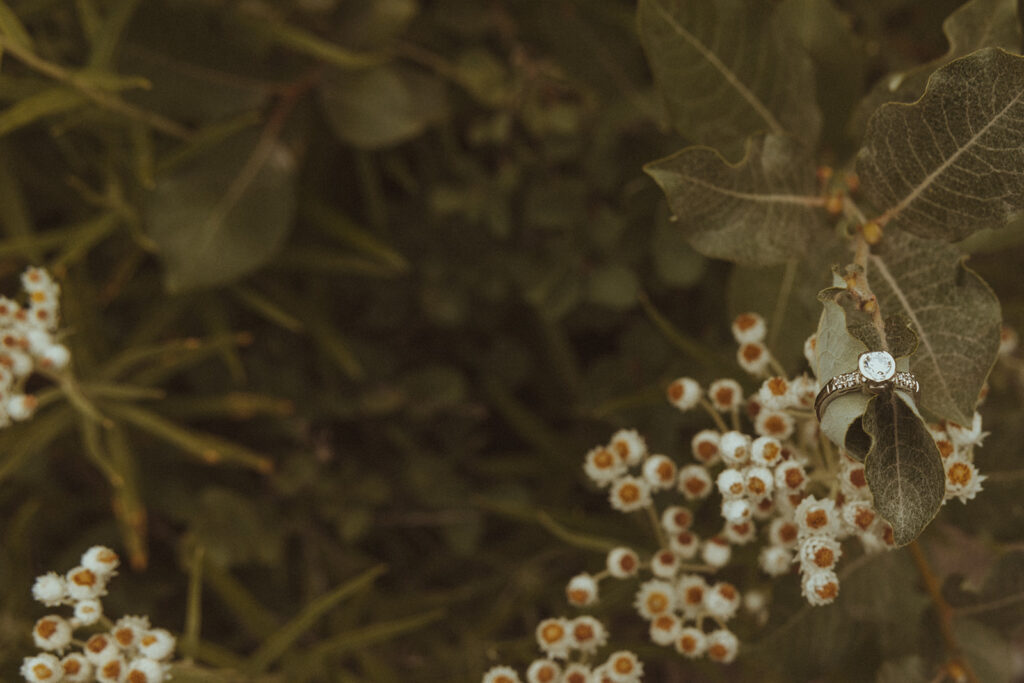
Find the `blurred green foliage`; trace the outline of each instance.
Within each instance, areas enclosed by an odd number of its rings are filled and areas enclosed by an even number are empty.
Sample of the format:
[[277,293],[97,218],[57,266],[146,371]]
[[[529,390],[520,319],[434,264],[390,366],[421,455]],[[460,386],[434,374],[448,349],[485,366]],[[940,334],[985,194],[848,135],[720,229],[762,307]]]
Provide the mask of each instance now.
[[[697,421],[664,407],[663,386],[680,373],[706,380],[737,373],[726,324],[739,309],[775,310],[779,274],[708,263],[686,244],[641,164],[677,149],[637,40],[633,4],[625,1],[299,0],[236,2],[217,0],[8,0],[0,3],[0,280],[10,294],[25,263],[43,264],[58,274],[78,387],[38,387],[43,406],[35,419],[0,434],[0,679],[13,681],[41,608],[29,600],[34,575],[68,566],[91,543],[112,544],[130,561],[107,598],[111,613],[149,614],[154,623],[184,633],[181,649],[199,663],[174,680],[474,681],[494,662],[533,658],[532,628],[540,618],[565,612],[563,587],[570,574],[598,566],[606,539],[652,544],[635,520],[613,515],[580,475],[581,455],[618,425],[637,426],[661,452],[681,454]],[[648,659],[649,680],[767,680],[763,662],[829,680],[863,680],[883,662],[896,673],[919,665],[906,659],[939,638],[920,622],[927,604],[893,587],[915,629],[889,623],[892,605],[854,601],[859,636],[838,620],[810,661],[803,640],[784,631],[842,617],[847,611],[800,608],[792,586],[779,587],[771,626],[743,625],[744,642],[761,641],[733,668],[690,664],[649,645],[638,621],[611,617],[612,638]],[[863,80],[943,54],[939,21],[956,3],[839,2],[846,40],[860,50],[835,68]],[[986,554],[1020,538],[1021,511],[1007,502],[1020,482],[1006,425],[1018,424],[1022,376],[1009,370],[993,379],[990,438],[980,464],[993,477],[976,503],[945,518],[976,536]],[[1015,245],[976,264],[1000,294],[1010,322],[1024,323]],[[859,566],[865,589],[914,585],[912,572],[893,557],[894,566]],[[815,322],[796,302],[780,326],[782,339],[803,341]],[[607,595],[600,614],[613,616],[632,600],[625,591]],[[792,371],[802,362],[796,345],[780,352]],[[1019,617],[1000,632],[1005,639],[1021,638]]]

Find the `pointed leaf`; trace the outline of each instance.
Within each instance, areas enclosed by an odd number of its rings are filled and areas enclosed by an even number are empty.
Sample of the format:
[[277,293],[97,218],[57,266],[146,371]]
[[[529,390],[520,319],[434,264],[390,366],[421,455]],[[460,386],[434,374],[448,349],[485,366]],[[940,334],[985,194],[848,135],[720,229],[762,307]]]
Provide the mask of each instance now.
[[844,287],[833,287],[822,291],[818,296],[820,301],[833,301],[843,309],[846,319],[846,328],[850,335],[862,342],[868,350],[886,350],[896,359],[911,355],[916,350],[918,342],[916,334],[902,315],[890,316],[884,320],[884,340],[875,325],[871,314],[859,308],[850,290]]
[[798,44],[775,27],[767,3],[738,0],[719,0],[713,3],[684,0],[641,0],[638,10],[639,33],[657,84],[667,103],[673,126],[687,139],[719,148],[731,156],[739,151],[738,143],[756,132],[795,135],[812,147],[820,132],[820,116],[814,101],[813,75],[810,62]]
[[994,48],[986,49],[949,64],[931,76],[926,93],[914,104],[887,103],[869,121],[864,146],[857,159],[857,170],[867,195],[883,213],[879,220],[931,239],[959,240],[981,229],[1004,226],[1011,214],[1024,208],[1024,106],[1024,58]]
[[982,387],[995,360],[999,342],[1001,315],[998,299],[981,278],[962,264],[962,257],[956,248],[895,231],[888,233],[869,261],[868,277],[884,315],[903,315],[917,334],[920,344],[910,360],[910,370],[915,373],[921,386],[920,408],[929,419],[947,419],[960,424],[970,424]]
[[247,131],[205,151],[171,173],[160,178],[146,201],[146,231],[156,244],[165,269],[165,283],[169,290],[176,291],[215,286],[233,282],[266,263],[278,250],[291,228],[295,211],[295,166],[291,152],[274,140],[261,140],[255,132]]
[[1011,52],[1017,52],[1022,44],[1021,30],[1017,15],[1017,0],[970,0],[947,17],[942,24],[950,48],[942,57],[909,70],[893,73],[879,80],[868,95],[863,99],[854,116],[856,129],[862,132],[868,119],[876,109],[886,102],[913,102],[924,92],[928,78],[936,70],[954,60],[980,49],[988,47],[999,47]]
[[877,511],[892,527],[896,546],[902,546],[913,541],[935,516],[945,497],[945,475],[941,457],[933,439],[923,421],[905,401],[899,392],[888,391],[871,399],[863,418],[863,428],[872,438],[872,446],[865,459],[865,474]]
[[716,151],[707,147],[690,147],[666,158],[647,164],[643,169],[662,187],[679,224],[695,249],[704,255],[733,261],[746,265],[773,265],[783,263],[801,254],[814,228],[822,225],[821,197],[814,196],[816,186],[812,165],[791,137],[757,136],[748,142],[746,156],[739,164],[730,164]]

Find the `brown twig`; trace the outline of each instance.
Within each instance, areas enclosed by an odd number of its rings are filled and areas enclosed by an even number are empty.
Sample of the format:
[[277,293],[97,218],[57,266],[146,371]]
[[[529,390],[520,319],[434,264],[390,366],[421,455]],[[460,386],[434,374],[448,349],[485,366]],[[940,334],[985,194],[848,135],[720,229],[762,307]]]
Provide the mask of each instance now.
[[956,638],[953,627],[953,609],[942,595],[939,581],[930,566],[923,550],[916,540],[907,546],[912,558],[924,584],[925,588],[935,607],[941,634],[948,657],[945,667],[948,674],[956,680],[965,680],[971,683],[979,683],[979,680],[968,663]]

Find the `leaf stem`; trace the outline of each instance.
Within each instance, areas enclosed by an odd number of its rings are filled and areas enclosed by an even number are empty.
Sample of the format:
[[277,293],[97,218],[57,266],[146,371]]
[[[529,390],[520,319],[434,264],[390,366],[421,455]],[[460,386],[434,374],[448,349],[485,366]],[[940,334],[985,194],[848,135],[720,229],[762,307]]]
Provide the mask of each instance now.
[[922,579],[925,588],[935,606],[942,638],[949,658],[945,666],[952,677],[955,672],[961,675],[953,677],[958,680],[965,680],[971,683],[979,683],[979,680],[968,663],[956,638],[953,627],[953,609],[942,595],[940,583],[931,568],[924,552],[916,539],[907,546],[916,567]]

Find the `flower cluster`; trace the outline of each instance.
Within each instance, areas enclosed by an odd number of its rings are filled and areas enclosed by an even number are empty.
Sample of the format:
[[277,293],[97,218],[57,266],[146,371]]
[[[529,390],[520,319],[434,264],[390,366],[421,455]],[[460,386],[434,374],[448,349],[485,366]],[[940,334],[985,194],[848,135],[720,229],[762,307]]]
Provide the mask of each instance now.
[[[592,616],[580,616],[574,619],[551,618],[541,621],[536,628],[536,639],[545,656],[532,662],[526,672],[527,683],[639,683],[643,674],[643,666],[634,653],[625,650],[614,652],[601,664],[592,666],[588,663],[598,650],[606,644],[608,637],[607,631],[601,622]],[[523,683],[517,671],[509,666],[495,666],[483,675],[482,683]]]
[[[812,606],[832,603],[839,594],[839,577],[834,569],[843,554],[843,540],[856,538],[867,553],[893,547],[892,529],[876,514],[862,464],[834,446],[821,434],[812,408],[821,382],[811,374],[786,378],[764,342],[766,326],[761,316],[750,313],[737,316],[732,331],[738,344],[737,363],[762,382],[749,397],[735,379],[718,379],[705,389],[691,377],[674,380],[667,389],[668,401],[681,411],[704,408],[717,428],[698,431],[691,439],[692,462],[679,464],[665,455],[649,453],[643,437],[634,430],[619,430],[606,445],[595,448],[585,455],[584,472],[597,486],[608,489],[611,507],[624,512],[647,509],[662,545],[644,559],[633,548],[617,548],[608,555],[606,570],[598,577],[631,578],[648,568],[653,577],[640,584],[635,603],[636,611],[649,622],[651,640],[689,657],[703,656],[726,663],[736,656],[739,642],[726,625],[741,605],[740,593],[734,585],[711,578],[732,558],[732,548],[762,540],[758,563],[768,577],[781,577],[798,568],[804,597]],[[984,478],[973,464],[973,447],[982,443],[981,418],[976,414],[970,428],[951,424],[929,425],[947,469],[947,497],[966,501],[976,495]],[[692,528],[696,508],[717,491],[722,526],[702,536]],[[597,578],[582,573],[568,584],[569,602],[581,606],[597,601]],[[681,497],[660,511],[653,499],[659,491]],[[760,592],[752,592],[753,599],[741,601],[754,612],[765,609]],[[805,344],[805,353],[813,369],[814,337]]]
[[22,275],[22,283],[27,296],[26,306],[0,295],[0,427],[8,426],[13,421],[21,421],[31,418],[36,408],[36,397],[24,393],[23,388],[28,377],[37,371],[58,372],[65,369],[71,360],[68,349],[57,341],[56,336],[60,314],[59,309],[60,288],[46,271],[40,268],[30,267]]
[[[739,365],[761,383],[750,395],[737,380],[723,377],[704,387],[690,376],[677,379],[667,387],[667,400],[680,411],[705,410],[715,426],[695,432],[690,443],[690,462],[678,462],[666,455],[650,452],[643,436],[633,429],[621,429],[585,455],[582,470],[597,487],[606,490],[611,508],[626,513],[645,511],[660,545],[649,554],[624,546],[609,551],[603,571],[575,575],[565,588],[569,604],[587,607],[598,602],[602,580],[638,580],[633,608],[648,622],[650,640],[689,658],[703,657],[726,664],[738,656],[739,640],[728,624],[742,608],[763,624],[767,615],[767,592],[753,586],[741,590],[715,575],[730,564],[735,547],[758,543],[757,562],[771,580],[798,572],[804,598],[813,606],[827,605],[839,597],[840,581],[836,568],[847,541],[858,540],[863,552],[875,552],[894,547],[892,529],[876,512],[862,463],[834,445],[820,431],[813,406],[823,380],[814,376],[816,339],[812,336],[803,346],[811,371],[796,377],[787,377],[765,344],[766,326],[760,315],[749,313],[738,316],[732,327]],[[946,469],[946,501],[956,497],[965,502],[980,492],[983,478],[974,465],[973,449],[982,443],[981,417],[975,414],[971,425],[928,425]],[[717,526],[698,531],[694,525],[701,507],[716,503]],[[1010,353],[1016,345],[1015,335],[1004,333],[1003,353]],[[569,680],[532,677],[529,681]]]
[[[115,552],[103,546],[93,546],[82,555],[81,564],[62,575],[52,572],[37,577],[32,589],[33,597],[48,607],[70,606],[74,615],[69,619],[53,613],[38,620],[33,629],[34,644],[45,652],[23,659],[21,675],[31,683],[116,683],[127,681],[134,683],[154,683],[168,679],[169,660],[175,648],[175,639],[166,629],[152,628],[146,616],[125,616],[113,623],[104,616],[101,599],[106,593],[107,583],[115,574],[120,560]],[[72,638],[75,629],[97,626],[105,630],[94,632],[85,642]],[[80,646],[82,650],[65,653],[73,645]]]

